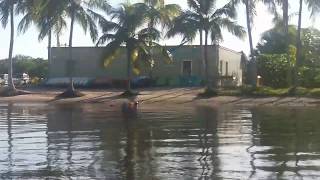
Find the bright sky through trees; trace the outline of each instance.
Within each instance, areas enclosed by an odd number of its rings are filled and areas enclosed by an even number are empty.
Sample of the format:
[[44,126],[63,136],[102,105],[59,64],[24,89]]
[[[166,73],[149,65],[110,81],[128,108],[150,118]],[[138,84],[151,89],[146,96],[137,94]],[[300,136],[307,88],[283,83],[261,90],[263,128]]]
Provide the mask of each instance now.
[[[46,38],[43,42],[38,42],[38,33],[36,28],[32,27],[24,34],[18,34],[15,40],[14,55],[19,54],[28,55],[34,57],[38,57],[47,58],[47,42]],[[254,45],[259,41],[261,33],[271,28],[272,28],[272,15],[268,13],[266,6],[259,4],[257,8],[257,16],[255,19],[253,29],[253,33]],[[221,43],[223,46],[239,51],[249,52],[249,45],[247,40],[241,40],[233,36],[229,33],[225,31],[224,34],[224,42]],[[7,58],[8,56],[9,40],[10,34],[9,27],[5,30],[0,27],[0,59]],[[89,34],[85,35],[81,29],[76,26],[74,33],[74,46],[92,46],[96,45],[91,41]],[[320,23],[311,19],[310,18],[310,14],[305,5],[304,10],[302,27],[308,27],[313,26],[320,29]],[[244,6],[239,6],[238,11],[238,21],[242,26],[246,27],[246,23],[245,10]],[[166,3],[174,3],[179,4],[182,8],[186,9],[187,7],[186,0],[167,0]],[[298,2],[290,1],[290,14],[298,13]],[[161,41],[162,44],[173,45],[179,44],[180,40],[177,36],[177,38]],[[68,41],[68,31],[65,29],[64,34],[61,38],[61,44],[66,44]],[[297,16],[293,16],[290,22],[292,24],[297,24]],[[121,0],[110,0],[111,5],[117,5]],[[219,0],[217,6],[221,5],[228,1],[224,0]],[[56,42],[54,37],[53,40],[53,44],[55,47]],[[195,40],[194,44],[199,44],[199,42]],[[17,17],[16,24],[18,23],[19,17]],[[122,2],[126,2],[128,0],[122,0]],[[134,0],[130,2],[135,2]]]

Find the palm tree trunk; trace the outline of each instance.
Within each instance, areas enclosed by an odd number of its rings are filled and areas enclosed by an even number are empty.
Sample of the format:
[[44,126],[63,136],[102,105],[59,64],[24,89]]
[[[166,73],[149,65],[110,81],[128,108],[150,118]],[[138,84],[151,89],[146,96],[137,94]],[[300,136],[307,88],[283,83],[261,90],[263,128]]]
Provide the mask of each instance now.
[[209,76],[209,70],[208,55],[208,32],[209,31],[205,30],[205,38],[204,53],[205,69],[205,77],[207,85],[207,89],[212,89],[211,82]]
[[298,80],[298,71],[301,64],[301,33],[302,17],[302,12],[303,0],[300,0],[299,15],[298,24],[297,41],[297,46],[296,61],[295,70],[294,83],[294,87],[297,87],[299,85]]
[[51,28],[48,33],[49,33],[48,36],[48,57],[49,69],[49,75],[51,73],[50,70],[51,71],[50,67],[52,66],[50,66],[52,62],[51,56],[52,57],[51,55],[52,53],[51,45],[52,39],[52,33]]
[[[290,61],[289,48],[289,16],[288,12],[289,6],[288,0],[283,0],[282,8],[283,14],[283,22],[284,34],[285,40],[286,54],[288,61]],[[291,85],[292,85],[292,70],[293,69],[289,68],[287,74],[288,84]]]
[[254,48],[253,45],[252,31],[251,26],[250,11],[250,9],[249,0],[246,0],[245,2],[246,10],[247,26],[248,34],[250,49],[250,54],[253,55]]
[[[131,50],[132,52],[131,48],[127,48],[127,80],[126,89],[129,93],[131,90],[131,80],[132,76],[131,71]],[[128,47],[128,44],[127,45]]]
[[68,91],[73,92],[75,91],[73,79],[73,67],[72,69],[73,63],[73,58],[72,49],[73,35],[74,23],[75,17],[75,13],[73,10],[71,17],[70,33],[69,38],[69,56],[68,69],[69,73],[68,71],[69,77],[69,84]]
[[[153,19],[148,23],[148,28],[150,34],[153,27],[154,22]],[[153,64],[152,66],[151,64],[150,69],[149,75],[152,80],[153,76]],[[149,47],[152,55],[153,52],[151,51],[153,51],[152,46],[152,41],[153,40],[149,39]]]
[[60,36],[58,32],[56,33],[57,47],[60,47]]
[[8,85],[10,90],[15,91],[16,89],[13,80],[13,57],[12,59],[13,54],[14,36],[14,5],[12,2],[12,5],[10,7],[10,19],[11,29],[10,40],[9,55],[9,59],[8,76]]
[[252,64],[251,75],[252,77],[251,82],[252,86],[256,87],[257,70],[256,64],[254,56],[253,38],[252,37],[251,21],[250,14],[250,0],[245,0],[246,11],[247,25],[248,35],[250,48],[251,66]]
[[289,20],[289,16],[288,11],[289,5],[288,0],[283,0],[282,10],[283,12],[283,16],[284,30],[286,34],[288,34]]
[[[206,68],[204,60],[204,55],[203,40],[203,32],[202,30],[198,31],[200,32],[200,49],[201,53],[200,51],[201,56],[200,54],[201,60],[201,66],[202,64],[201,68],[201,72],[205,72],[205,68]],[[202,75],[206,76],[205,74]]]

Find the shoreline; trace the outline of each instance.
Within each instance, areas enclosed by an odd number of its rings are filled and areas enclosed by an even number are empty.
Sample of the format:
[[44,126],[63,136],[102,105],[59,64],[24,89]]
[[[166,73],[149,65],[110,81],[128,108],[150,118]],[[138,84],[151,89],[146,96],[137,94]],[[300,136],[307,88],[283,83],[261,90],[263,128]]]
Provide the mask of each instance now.
[[[221,96],[205,99],[197,98],[197,94],[203,90],[202,88],[155,88],[153,89],[139,89],[140,95],[137,96],[137,100],[144,105],[157,105],[161,106],[166,105],[173,105],[177,106],[194,105],[219,106],[232,106],[255,107],[259,106],[290,107],[320,107],[320,99],[316,98],[300,97],[254,97],[232,96]],[[30,103],[35,104],[35,103],[48,104],[67,104],[74,103],[97,104],[102,104],[117,105],[128,100],[126,99],[117,97],[123,92],[119,90],[84,89],[80,90],[86,95],[82,97],[67,99],[56,99],[55,97],[62,92],[62,89],[31,89],[32,94],[9,97],[0,97],[0,104],[17,103],[22,103],[26,104]]]

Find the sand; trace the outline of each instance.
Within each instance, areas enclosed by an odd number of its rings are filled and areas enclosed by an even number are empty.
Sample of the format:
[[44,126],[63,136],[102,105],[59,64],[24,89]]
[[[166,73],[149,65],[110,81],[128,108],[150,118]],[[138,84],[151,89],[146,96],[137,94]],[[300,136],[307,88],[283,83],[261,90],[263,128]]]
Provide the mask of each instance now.
[[[300,97],[272,97],[262,98],[244,97],[226,96],[222,96],[206,99],[201,99],[197,98],[197,94],[203,90],[200,88],[155,88],[151,89],[143,89],[139,90],[140,94],[137,98],[141,105],[147,106],[150,105],[166,106],[172,105],[181,107],[189,105],[228,106],[242,106],[246,107],[259,106],[304,107],[316,107],[320,106],[320,99]],[[0,97],[0,103],[44,103],[49,104],[82,103],[103,103],[111,106],[120,104],[128,99],[119,98],[119,96],[122,92],[121,90],[109,89],[80,89],[86,95],[78,98],[64,99],[56,99],[56,96],[64,90],[62,89],[51,89],[38,88],[30,90],[32,94],[16,96],[14,97]]]

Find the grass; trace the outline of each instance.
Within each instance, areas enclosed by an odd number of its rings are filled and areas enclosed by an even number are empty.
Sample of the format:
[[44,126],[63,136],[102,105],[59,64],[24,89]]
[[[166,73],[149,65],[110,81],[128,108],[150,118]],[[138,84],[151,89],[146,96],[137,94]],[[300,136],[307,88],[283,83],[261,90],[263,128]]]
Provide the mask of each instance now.
[[243,96],[264,97],[307,97],[320,98],[320,88],[310,88],[298,87],[294,89],[295,88],[281,88],[261,87],[256,87],[246,86],[241,88],[233,89],[227,89],[219,90],[218,94],[221,96]]

